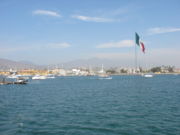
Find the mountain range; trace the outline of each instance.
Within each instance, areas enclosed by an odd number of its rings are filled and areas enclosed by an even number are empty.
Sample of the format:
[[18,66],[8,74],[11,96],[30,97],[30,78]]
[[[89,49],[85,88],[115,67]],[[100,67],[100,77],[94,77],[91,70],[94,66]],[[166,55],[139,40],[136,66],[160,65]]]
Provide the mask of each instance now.
[[[56,64],[46,65],[42,65],[34,64],[33,62],[25,61],[16,61],[0,58],[0,70],[17,69],[46,69],[60,68],[64,68],[68,69],[80,67],[92,68],[101,67],[103,63],[105,69],[117,67],[134,67],[134,61],[130,59],[113,59],[99,58],[81,59],[74,60],[65,62],[60,62]],[[143,67],[144,65],[141,61],[140,65]],[[155,65],[148,65],[148,67],[152,67]],[[157,65],[159,64],[154,64]]]
[[0,69],[4,70],[11,69],[22,69],[35,68],[36,69],[41,67],[39,66],[38,66],[30,62],[26,61],[16,61],[5,59],[0,58]]
[[[31,62],[27,61],[16,61],[0,58],[0,68],[1,70],[16,69],[44,69],[51,68],[51,69],[56,67],[67,68],[84,67],[88,67],[86,68],[93,67],[101,67],[103,63],[104,67],[105,68],[116,67],[120,67],[123,65],[119,64],[123,61],[113,60],[103,59],[97,58],[85,59],[81,59],[69,61],[62,63],[51,65],[37,65]],[[129,66],[129,64],[125,62],[123,66]]]

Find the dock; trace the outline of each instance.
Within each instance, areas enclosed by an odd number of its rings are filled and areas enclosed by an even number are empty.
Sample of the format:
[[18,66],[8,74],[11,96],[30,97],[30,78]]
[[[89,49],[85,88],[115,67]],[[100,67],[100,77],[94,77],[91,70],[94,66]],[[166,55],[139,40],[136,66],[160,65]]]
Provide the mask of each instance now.
[[0,82],[0,85],[7,85],[12,84],[12,82]]
[[27,84],[27,82],[0,82],[0,85],[6,85],[19,84]]
[[27,80],[20,79],[16,81],[6,81],[4,77],[1,82],[0,80],[0,85],[6,85],[19,84],[27,84]]

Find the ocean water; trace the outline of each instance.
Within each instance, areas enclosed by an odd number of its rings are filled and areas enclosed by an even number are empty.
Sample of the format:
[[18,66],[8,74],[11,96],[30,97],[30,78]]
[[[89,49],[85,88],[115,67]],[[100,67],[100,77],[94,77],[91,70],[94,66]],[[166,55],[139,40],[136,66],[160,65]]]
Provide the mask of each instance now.
[[180,75],[157,75],[152,78],[144,78],[140,76],[113,76],[113,80],[100,80],[96,77],[58,77],[55,79],[51,79],[36,81],[35,80],[31,81],[26,85],[0,85],[0,135],[180,135]]

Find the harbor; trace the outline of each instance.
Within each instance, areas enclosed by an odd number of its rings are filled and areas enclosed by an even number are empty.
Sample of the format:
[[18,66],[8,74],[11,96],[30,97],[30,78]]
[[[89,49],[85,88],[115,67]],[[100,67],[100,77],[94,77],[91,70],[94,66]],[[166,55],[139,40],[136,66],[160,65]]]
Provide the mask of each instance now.
[[157,67],[153,67],[149,69],[137,68],[138,69],[130,68],[125,68],[120,67],[114,68],[105,68],[103,64],[102,63],[101,67],[97,67],[93,68],[90,69],[85,67],[81,67],[69,69],[62,68],[42,69],[43,70],[35,69],[23,69],[19,70],[15,69],[3,70],[0,71],[0,83],[1,85],[20,84],[26,84],[30,81],[29,80],[33,81],[34,80],[39,80],[54,79],[57,77],[80,76],[96,76],[100,79],[112,79],[112,76],[133,75],[137,75],[142,77],[146,77],[148,78],[152,77],[156,75],[170,74],[175,75],[179,75],[180,73],[180,69],[168,66]]
[[0,0],[0,11],[1,16],[0,25],[0,135],[180,135],[180,41],[180,0],[166,1],[118,0],[47,0]]
[[42,135],[45,134],[55,135],[63,134],[78,134],[80,135],[87,134],[91,135],[96,134],[102,135],[107,134],[107,135],[136,134],[145,134],[149,135],[156,134],[171,134],[176,135],[180,132],[179,123],[179,117],[177,117],[180,112],[179,99],[180,75],[158,75],[152,78],[146,79],[136,75],[122,75],[120,76],[113,76],[112,80],[104,79],[100,79],[96,76],[73,76],[57,77],[53,79],[37,80],[31,80],[28,85],[0,85],[0,111],[1,109],[0,122],[0,133],[8,135],[7,132],[12,135],[24,134],[29,135],[38,134]]

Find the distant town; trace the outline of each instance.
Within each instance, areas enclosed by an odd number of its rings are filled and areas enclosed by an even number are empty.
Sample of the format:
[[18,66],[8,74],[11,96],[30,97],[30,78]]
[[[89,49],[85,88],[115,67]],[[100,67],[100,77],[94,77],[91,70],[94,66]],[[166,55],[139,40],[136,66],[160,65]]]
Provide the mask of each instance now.
[[95,65],[83,66],[78,66],[80,65],[74,66],[68,67],[68,66],[61,64],[63,65],[58,65],[40,66],[36,65],[29,62],[18,62],[10,60],[4,59],[0,59],[0,75],[12,78],[14,75],[14,77],[18,75],[19,76],[30,76],[41,75],[46,76],[50,75],[59,76],[94,76],[104,73],[102,74],[111,75],[123,75],[140,74],[144,73],[163,74],[180,74],[180,68],[176,68],[175,66],[165,65],[152,67],[150,68],[139,67],[135,68],[131,67],[115,66],[107,66],[100,63],[96,66]]
[[42,75],[46,76],[48,75],[67,76],[89,76],[98,75],[98,74],[103,72],[109,75],[129,75],[137,73],[145,73],[164,74],[180,74],[180,69],[172,66],[163,66],[153,67],[149,69],[144,69],[140,67],[136,69],[134,68],[117,67],[113,68],[109,68],[107,69],[102,66],[103,67],[96,67],[92,68],[80,67],[70,69],[60,68],[57,67],[52,69],[17,69],[0,69],[0,75],[8,76],[13,75],[33,76],[38,75]]

